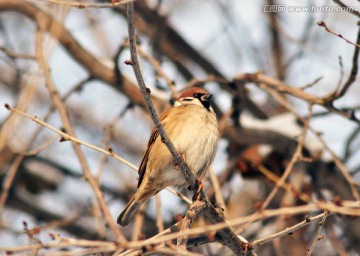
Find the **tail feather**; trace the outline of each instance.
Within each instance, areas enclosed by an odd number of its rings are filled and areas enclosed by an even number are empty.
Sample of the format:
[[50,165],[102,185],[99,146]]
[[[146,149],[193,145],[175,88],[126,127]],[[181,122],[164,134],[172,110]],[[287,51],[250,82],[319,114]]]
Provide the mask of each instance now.
[[142,203],[141,201],[135,200],[135,195],[128,203],[125,207],[125,208],[120,214],[117,219],[117,223],[122,226],[125,226],[129,224],[129,223],[133,218],[135,214],[138,210],[140,207]]

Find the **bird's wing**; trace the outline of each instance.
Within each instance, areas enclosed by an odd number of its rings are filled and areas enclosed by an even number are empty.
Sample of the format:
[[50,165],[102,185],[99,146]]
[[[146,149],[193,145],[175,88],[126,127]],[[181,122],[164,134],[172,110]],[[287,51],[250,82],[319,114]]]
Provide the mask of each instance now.
[[[150,152],[155,142],[155,141],[159,135],[159,133],[156,128],[157,127],[154,127],[152,133],[148,142],[147,148],[146,152],[145,152],[138,171],[139,176],[138,187],[140,187],[140,185],[144,177],[146,170],[148,159]],[[163,125],[165,125],[165,123],[164,121],[167,115],[168,111],[166,111],[161,115],[160,120]]]

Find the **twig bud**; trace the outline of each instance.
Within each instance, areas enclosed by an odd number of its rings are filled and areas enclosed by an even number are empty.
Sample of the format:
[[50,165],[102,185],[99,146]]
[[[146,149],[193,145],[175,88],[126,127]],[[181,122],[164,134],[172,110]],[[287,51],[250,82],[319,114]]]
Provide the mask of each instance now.
[[133,66],[134,64],[132,60],[126,60],[123,62],[127,65],[129,65]]

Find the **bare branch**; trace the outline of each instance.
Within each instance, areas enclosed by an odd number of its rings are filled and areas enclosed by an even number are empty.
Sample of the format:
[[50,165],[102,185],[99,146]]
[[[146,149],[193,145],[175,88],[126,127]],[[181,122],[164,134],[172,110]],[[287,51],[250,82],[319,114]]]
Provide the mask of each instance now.
[[318,224],[318,228],[316,234],[312,243],[310,247],[307,251],[306,254],[306,256],[310,256],[315,248],[317,243],[322,239],[324,238],[320,236],[322,229],[325,223],[326,219],[329,215],[330,212],[326,211],[325,210],[324,215],[321,220],[320,220]]
[[344,40],[348,43],[353,45],[358,48],[360,48],[360,44],[354,43],[347,39],[343,36],[342,35],[335,32],[329,28],[328,27],[324,21],[321,21],[317,23],[320,27],[324,27],[326,30],[328,32],[339,37],[340,38]]

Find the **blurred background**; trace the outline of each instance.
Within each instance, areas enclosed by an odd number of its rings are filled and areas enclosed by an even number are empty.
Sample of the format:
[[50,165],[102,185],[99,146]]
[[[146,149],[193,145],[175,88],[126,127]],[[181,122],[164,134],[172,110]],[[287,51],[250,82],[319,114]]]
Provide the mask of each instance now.
[[[309,112],[309,103],[303,98],[277,92],[282,101],[273,97],[262,83],[240,78],[245,74],[261,74],[291,88],[297,88],[318,97],[327,95],[343,87],[358,61],[354,56],[359,31],[360,3],[355,0],[330,1],[324,0],[244,0],[240,1],[140,0],[135,2],[135,24],[137,31],[142,72],[159,114],[170,106],[170,101],[183,89],[190,86],[203,86],[213,94],[221,133],[217,154],[212,168],[221,187],[220,197],[216,196],[209,175],[204,179],[205,192],[215,204],[226,209],[225,215],[228,220],[246,216],[255,212],[269,194],[277,180],[263,170],[268,170],[278,179],[284,172],[297,147],[297,140],[303,131],[303,121],[311,114],[310,126],[317,132],[307,132],[302,152],[304,156],[311,158],[310,162],[298,161],[287,180],[290,189],[281,189],[266,208],[273,209],[309,204],[298,195],[306,195],[314,201],[355,200],[355,196],[334,158],[333,152],[355,182],[358,192],[360,176],[359,145],[360,141],[358,116],[360,88],[358,77],[344,94],[333,102],[334,109],[316,105]],[[132,67],[123,63],[130,58],[127,39],[126,4],[110,8],[98,8],[109,1],[90,2],[96,7],[87,6],[88,2],[83,2],[83,9],[54,1],[26,1],[0,0],[0,101],[42,119],[55,128],[62,129],[64,125],[58,105],[54,104],[39,51],[44,54],[43,58],[49,66],[50,80],[64,104],[77,138],[104,149],[111,147],[113,151],[134,165],[139,165],[153,126],[134,77]],[[65,237],[110,240],[114,238],[105,222],[92,188],[83,176],[83,167],[69,141],[59,142],[61,136],[33,121],[0,107],[0,211],[1,215],[0,246],[17,246],[51,239],[48,233],[58,233]],[[106,204],[114,220],[137,187],[137,172],[122,162],[81,145],[90,170],[103,192]],[[356,217],[335,215],[328,219],[323,230],[325,237],[317,246],[313,255],[360,255],[360,220]],[[159,200],[152,198],[144,209],[141,232],[135,230],[135,224],[121,229],[127,238],[138,239],[151,236],[160,231],[156,219],[161,211],[164,228],[174,224],[178,215],[185,215],[187,204],[167,191],[161,191]],[[317,228],[316,222],[290,236],[263,245],[257,251],[258,255],[305,255]],[[305,215],[317,215],[320,211],[265,218],[234,229],[250,241],[269,235],[302,221]],[[218,255],[225,252],[219,246],[207,245],[192,249],[205,255]],[[322,20],[330,30],[354,43],[349,43],[318,25]],[[42,231],[29,238],[28,231],[38,227]],[[295,112],[290,111],[282,102],[286,102]],[[319,133],[326,146],[318,138]],[[191,199],[191,193],[183,191]],[[195,225],[206,225],[201,221]]]

